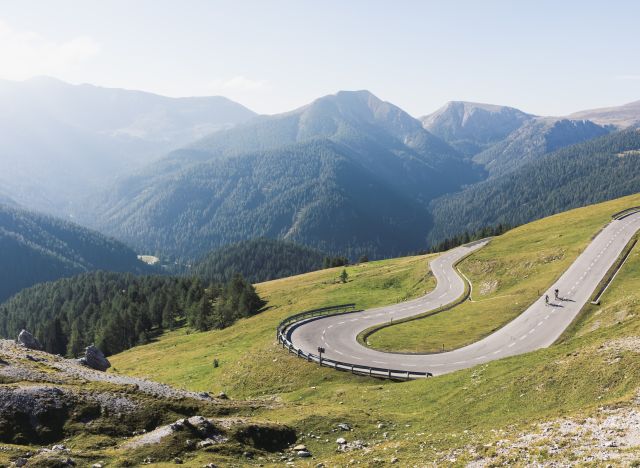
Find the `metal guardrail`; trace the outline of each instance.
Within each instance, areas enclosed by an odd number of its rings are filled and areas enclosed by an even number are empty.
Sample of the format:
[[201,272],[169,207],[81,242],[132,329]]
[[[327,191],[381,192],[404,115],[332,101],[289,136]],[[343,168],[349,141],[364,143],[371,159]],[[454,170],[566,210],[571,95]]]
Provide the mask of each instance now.
[[640,206],[637,206],[628,208],[613,214],[612,217],[613,219],[620,220],[625,218],[633,214],[640,212]]
[[310,353],[298,348],[289,340],[288,336],[291,326],[312,318],[351,313],[359,311],[355,309],[355,304],[344,304],[339,305],[310,310],[290,316],[283,320],[278,326],[276,332],[276,336],[279,343],[292,354],[311,362],[337,370],[349,372],[356,375],[361,375],[394,380],[410,380],[418,378],[422,378],[431,377],[433,373],[427,372],[405,371],[403,370],[373,367],[334,360]]

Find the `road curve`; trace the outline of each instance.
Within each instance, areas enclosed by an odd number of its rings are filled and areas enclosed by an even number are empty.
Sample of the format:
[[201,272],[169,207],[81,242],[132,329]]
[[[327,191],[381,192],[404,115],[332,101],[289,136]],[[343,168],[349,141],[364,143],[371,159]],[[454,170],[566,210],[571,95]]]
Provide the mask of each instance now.
[[[455,262],[484,245],[487,241],[456,248],[443,254],[431,261],[430,265],[437,282],[436,288],[427,295],[414,300],[346,315],[329,316],[310,320],[297,324],[289,330],[289,339],[294,346],[307,353],[316,353],[319,346],[325,347],[324,357],[361,366],[368,366],[414,372],[430,372],[435,375],[447,373],[490,361],[531,351],[549,346],[556,341],[577,315],[631,238],[640,227],[640,213],[636,213],[619,220],[614,220],[603,229],[558,280],[533,304],[515,319],[492,334],[477,342],[450,352],[434,354],[406,354],[382,352],[368,348],[357,342],[356,338],[360,332],[372,326],[432,310],[457,299],[464,293],[464,283],[454,268]],[[560,291],[560,297],[564,300],[552,300],[550,305],[545,304],[544,295],[548,294],[551,300],[557,287]]]

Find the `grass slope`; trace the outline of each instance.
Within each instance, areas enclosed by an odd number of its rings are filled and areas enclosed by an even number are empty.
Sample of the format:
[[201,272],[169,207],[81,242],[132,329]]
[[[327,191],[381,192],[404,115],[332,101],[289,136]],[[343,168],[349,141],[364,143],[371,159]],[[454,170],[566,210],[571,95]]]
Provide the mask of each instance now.
[[[431,379],[402,383],[380,381],[319,368],[283,352],[274,341],[274,326],[279,319],[298,310],[353,299],[356,290],[363,294],[359,306],[377,305],[423,293],[432,283],[416,281],[424,274],[424,258],[393,260],[350,268],[351,282],[344,285],[331,284],[339,271],[317,272],[258,285],[261,293],[267,295],[274,309],[222,331],[187,335],[183,330],[164,336],[159,342],[132,349],[111,359],[118,371],[144,375],[197,390],[225,390],[233,397],[263,397],[278,403],[270,408],[255,411],[262,419],[292,424],[314,455],[309,467],[319,462],[346,465],[353,458],[367,465],[397,457],[402,466],[432,462],[439,465],[462,465],[473,460],[486,460],[493,464],[530,464],[554,459],[568,463],[585,462],[591,451],[601,450],[594,446],[586,453],[576,453],[560,444],[554,451],[539,445],[527,446],[514,455],[504,454],[498,449],[498,439],[508,444],[524,432],[534,431],[538,423],[565,417],[578,421],[598,413],[599,408],[615,406],[623,411],[637,409],[636,395],[640,386],[640,361],[636,344],[640,341],[640,252],[637,246],[596,309],[589,306],[562,343],[542,350],[494,362]],[[344,435],[348,440],[363,439],[370,445],[366,451],[336,453],[335,438]],[[570,229],[580,220],[579,210],[557,219]],[[337,422],[348,422],[354,430],[348,433],[334,433]],[[625,447],[623,456],[640,459],[638,448]],[[638,197],[605,204],[607,209],[633,202]],[[523,286],[534,276],[514,276],[513,281]],[[537,260],[537,250],[522,257],[523,264]],[[221,356],[221,367],[213,369],[210,360]],[[398,285],[387,292],[383,288],[388,280]],[[204,459],[195,457],[193,467]],[[589,209],[599,211],[600,205]]]
[[[344,303],[355,302],[358,308],[394,303],[423,295],[434,286],[434,278],[427,270],[428,255],[365,263],[347,267],[349,279],[345,285],[337,280],[343,268],[333,268],[256,285],[260,296],[267,300],[270,309],[262,313],[261,318],[242,320],[230,329],[200,333],[191,333],[184,328],[164,336],[160,341],[110,357],[117,371],[135,375],[152,375],[156,379],[175,385],[206,390],[224,391],[243,396],[297,388],[301,382],[312,382],[324,373],[307,366],[297,366],[299,372],[293,382],[282,377],[292,365],[273,343],[277,324],[288,315],[308,309]],[[215,369],[211,366],[213,359],[219,359],[220,367]]]
[[458,348],[481,339],[515,318],[540,296],[571,264],[589,243],[594,236],[611,218],[611,214],[625,207],[640,202],[640,196],[635,195],[623,199],[578,209],[552,216],[514,229],[504,234],[460,264],[458,269],[469,278],[473,285],[472,302],[467,302],[447,312],[385,328],[369,336],[368,343],[373,348],[388,351],[419,352],[436,352]]

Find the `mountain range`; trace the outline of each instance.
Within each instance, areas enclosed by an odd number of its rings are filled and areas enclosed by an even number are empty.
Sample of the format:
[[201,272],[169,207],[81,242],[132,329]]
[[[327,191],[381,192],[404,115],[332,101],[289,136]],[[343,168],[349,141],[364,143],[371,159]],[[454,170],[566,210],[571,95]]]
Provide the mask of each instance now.
[[[632,177],[614,187],[599,181],[619,178],[622,170],[633,170],[634,157],[611,159],[587,143],[603,141],[615,153],[617,139],[636,141],[621,131],[640,122],[639,102],[618,107],[579,112],[566,117],[537,116],[509,106],[453,101],[419,120],[367,91],[344,91],[323,97],[290,112],[261,116],[222,97],[173,99],[142,92],[68,84],[44,77],[19,83],[0,81],[0,101],[6,111],[0,119],[1,203],[64,216],[125,242],[137,251],[191,262],[213,249],[255,238],[279,239],[310,247],[331,255],[386,257],[425,249],[443,239],[495,223],[513,224],[589,202],[604,200],[635,188]],[[588,192],[569,196],[567,187]],[[636,154],[622,144],[624,154]]]
[[196,257],[214,247],[254,237],[276,237],[308,245],[329,253],[346,252],[354,256],[363,253],[373,256],[392,255],[424,247],[426,233],[432,227],[426,204],[435,197],[456,190],[465,185],[482,179],[482,170],[441,139],[424,129],[420,122],[392,104],[382,101],[365,90],[326,96],[292,112],[273,116],[262,116],[228,130],[216,133],[170,155],[120,183],[106,194],[91,212],[103,214],[94,226],[139,248],[145,246],[153,251]]
[[635,128],[640,126],[640,100],[620,106],[601,108],[582,111],[574,113],[569,116],[570,119],[587,119],[601,125],[611,125],[621,129],[625,129],[631,127]]
[[71,85],[51,78],[41,77],[22,82],[0,81],[0,160],[2,167],[0,174],[0,191],[8,194],[17,202],[26,207],[66,216],[76,204],[99,187],[106,186],[118,177],[146,164],[174,149],[187,144],[200,137],[247,120],[255,115],[252,111],[223,97],[170,98],[143,92],[98,87],[90,85]]

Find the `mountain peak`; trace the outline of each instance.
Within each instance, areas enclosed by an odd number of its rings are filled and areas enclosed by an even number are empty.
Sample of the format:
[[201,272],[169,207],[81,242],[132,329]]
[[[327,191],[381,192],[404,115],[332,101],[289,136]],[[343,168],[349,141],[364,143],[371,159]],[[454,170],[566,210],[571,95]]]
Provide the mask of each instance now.
[[515,108],[504,106],[464,101],[450,101],[442,107],[431,114],[421,118],[423,127],[432,133],[448,142],[461,151],[470,155],[475,154],[490,145],[502,139],[526,122],[534,117]]

